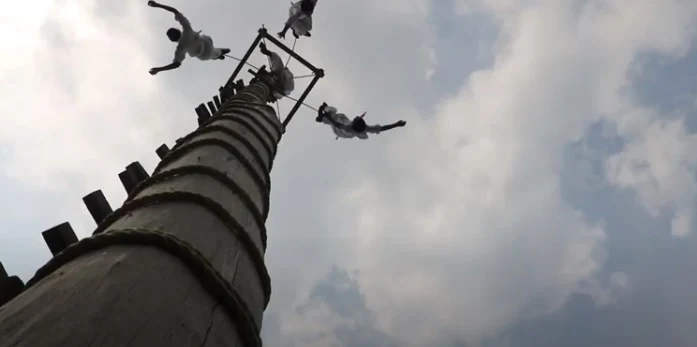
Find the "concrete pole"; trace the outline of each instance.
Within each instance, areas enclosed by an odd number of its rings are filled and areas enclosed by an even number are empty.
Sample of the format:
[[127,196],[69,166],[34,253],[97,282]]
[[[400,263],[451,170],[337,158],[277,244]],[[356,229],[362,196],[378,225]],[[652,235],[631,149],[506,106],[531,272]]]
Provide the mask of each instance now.
[[152,175],[133,189],[124,205],[102,220],[94,235],[66,248],[39,270],[23,292],[0,308],[0,347],[158,346],[261,346],[260,334],[263,312],[270,298],[270,280],[263,261],[266,244],[265,221],[269,211],[270,171],[282,133],[282,127],[272,107],[268,106],[269,86],[258,80],[221,105],[220,111],[194,132],[186,136],[166,154]]

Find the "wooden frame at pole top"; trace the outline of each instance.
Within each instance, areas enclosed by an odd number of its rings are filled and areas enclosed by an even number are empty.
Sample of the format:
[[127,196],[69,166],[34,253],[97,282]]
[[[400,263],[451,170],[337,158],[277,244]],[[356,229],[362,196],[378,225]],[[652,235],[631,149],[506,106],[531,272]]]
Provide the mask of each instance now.
[[[301,56],[289,48],[277,39],[268,33],[267,29],[263,27],[258,30],[258,34],[226,83],[224,88],[231,88],[236,78],[251,55],[258,46],[262,39],[266,39],[298,61],[315,75],[313,79],[300,96],[291,110],[282,121],[284,128],[288,125],[297,111],[316,84],[320,78],[324,77],[324,70],[316,67]],[[282,117],[278,115],[279,119]]]

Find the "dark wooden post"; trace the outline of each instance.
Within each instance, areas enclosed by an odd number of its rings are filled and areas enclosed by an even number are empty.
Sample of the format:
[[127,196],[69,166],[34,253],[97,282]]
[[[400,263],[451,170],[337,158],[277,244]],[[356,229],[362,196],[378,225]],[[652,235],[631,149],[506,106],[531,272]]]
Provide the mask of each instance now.
[[219,89],[220,99],[222,103],[224,103],[230,99],[235,93],[235,91],[232,85],[228,86],[221,86]]
[[98,224],[111,213],[113,212],[111,207],[101,190],[97,190],[83,197],[83,201],[94,220]]
[[77,237],[74,232],[71,226],[68,222],[65,222],[49,229],[41,233],[47,245],[51,252],[54,256],[59,253],[72,244],[78,241]]
[[24,282],[17,276],[9,276],[3,266],[0,262],[0,307],[15,297],[20,294],[24,287]]
[[217,111],[217,109],[212,100],[207,102],[208,108],[209,108],[212,115],[214,115]]
[[131,194],[130,193],[137,185],[137,181],[136,183],[135,179],[128,171],[124,170],[118,174],[118,176],[127,194]]
[[240,79],[235,82],[235,90],[239,92],[240,91],[244,89],[245,85],[244,86],[244,81],[241,79]]
[[156,149],[156,153],[160,159],[163,159],[167,154],[170,150],[168,146],[166,144],[162,144],[161,146]]
[[258,81],[244,89],[242,98],[234,97],[222,105],[219,117],[180,140],[179,146],[162,160],[151,177],[133,191],[127,202],[99,225],[93,237],[85,239],[62,253],[37,272],[37,276],[29,281],[23,293],[0,308],[0,347],[97,346],[158,346],[261,347],[260,333],[263,312],[270,298],[270,280],[263,261],[266,244],[265,220],[269,210],[269,170],[283,130],[271,106],[265,105],[270,92],[267,82]]
[[221,102],[219,97],[217,96],[219,95],[215,95],[214,97],[213,95],[213,100],[215,105],[217,109],[220,109],[221,105]]
[[211,114],[203,103],[201,104],[195,108],[195,112],[197,113],[198,121],[199,126],[201,126],[210,119],[211,115]]
[[136,161],[128,165],[125,170],[118,174],[119,178],[127,193],[130,194],[135,188],[138,184],[148,178],[149,176],[140,163]]
[[134,177],[138,183],[139,183],[150,177],[150,176],[147,172],[138,161],[135,161],[130,164],[126,167],[126,171],[130,172]]

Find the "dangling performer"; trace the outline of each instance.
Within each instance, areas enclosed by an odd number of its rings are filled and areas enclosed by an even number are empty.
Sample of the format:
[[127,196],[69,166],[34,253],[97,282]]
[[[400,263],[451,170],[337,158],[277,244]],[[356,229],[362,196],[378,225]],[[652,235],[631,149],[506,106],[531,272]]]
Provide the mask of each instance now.
[[351,121],[344,113],[338,113],[336,108],[323,103],[318,110],[318,115],[315,121],[330,125],[337,138],[350,138],[357,137],[360,139],[368,139],[368,133],[378,134],[385,131],[398,127],[402,127],[406,125],[406,122],[402,120],[392,124],[383,126],[377,125],[367,125],[363,118],[366,114],[365,112],[360,116],[356,117]]
[[213,43],[211,37],[194,31],[188,19],[175,8],[152,1],[148,1],[148,5],[152,7],[161,8],[175,14],[175,18],[182,26],[182,30],[174,28],[168,29],[167,34],[170,40],[177,43],[174,59],[171,64],[161,67],[152,68],[149,72],[152,76],[160,72],[175,69],[180,67],[185,58],[187,53],[192,57],[195,57],[201,60],[223,60],[226,54],[231,50],[227,48],[216,48]]
[[298,39],[302,36],[311,37],[310,31],[312,30],[312,15],[317,2],[317,0],[301,0],[294,3],[292,1],[289,11],[289,17],[284,26],[284,29],[278,33],[278,38],[285,38],[285,35],[288,29],[292,29],[293,34],[296,39]]
[[280,99],[285,96],[288,96],[294,89],[294,77],[291,71],[286,67],[278,54],[267,49],[266,45],[262,41],[259,45],[261,53],[269,57],[270,64],[270,72],[277,78],[278,82],[274,89],[273,94],[276,99]]

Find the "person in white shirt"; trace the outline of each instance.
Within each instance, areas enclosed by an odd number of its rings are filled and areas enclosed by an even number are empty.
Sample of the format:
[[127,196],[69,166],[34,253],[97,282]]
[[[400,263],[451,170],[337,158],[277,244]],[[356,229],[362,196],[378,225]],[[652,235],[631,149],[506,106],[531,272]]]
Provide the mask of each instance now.
[[273,94],[276,99],[280,99],[285,96],[288,96],[294,89],[294,77],[291,71],[286,67],[278,54],[269,50],[263,42],[259,44],[259,46],[262,54],[268,56],[270,63],[270,72],[276,78],[278,82],[274,89]]
[[366,114],[365,112],[360,116],[356,117],[351,121],[344,113],[338,113],[336,108],[323,103],[318,110],[318,115],[315,121],[330,125],[337,138],[350,138],[357,137],[360,139],[368,139],[368,133],[380,134],[382,132],[398,127],[406,126],[406,122],[402,120],[392,124],[383,126],[377,125],[367,125],[363,118]]
[[150,69],[149,74],[154,75],[160,72],[175,69],[180,67],[185,58],[187,53],[192,57],[195,57],[201,60],[223,60],[226,54],[231,50],[227,48],[216,48],[213,43],[212,39],[208,36],[194,31],[188,19],[175,8],[152,1],[148,1],[148,5],[152,7],[161,8],[175,14],[175,18],[182,26],[182,30],[171,28],[167,31],[167,35],[171,41],[177,42],[174,59],[171,64],[164,66]]
[[278,33],[278,38],[285,38],[285,35],[288,29],[292,29],[293,34],[296,39],[300,38],[300,36],[304,36],[311,37],[310,31],[312,30],[312,15],[318,0],[301,0],[294,3],[292,1],[289,11],[289,17],[284,26],[284,29]]

